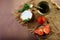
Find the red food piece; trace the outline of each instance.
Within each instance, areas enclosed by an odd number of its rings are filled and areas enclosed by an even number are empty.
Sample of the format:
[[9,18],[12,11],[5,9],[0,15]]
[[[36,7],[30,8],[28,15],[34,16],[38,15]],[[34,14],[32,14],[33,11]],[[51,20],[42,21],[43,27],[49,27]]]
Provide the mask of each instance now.
[[37,18],[37,22],[40,24],[42,24],[46,22],[46,18],[44,16],[40,16]]
[[45,34],[49,34],[50,32],[50,28],[48,24],[44,26],[46,27],[43,28],[43,30]]
[[35,33],[41,36],[45,34],[43,33],[48,34],[50,33],[50,28],[48,24],[47,24],[41,28],[36,28],[38,29],[34,30],[34,34]]
[[33,32],[41,36],[44,34],[43,31],[43,29],[41,28],[39,28],[37,29]]

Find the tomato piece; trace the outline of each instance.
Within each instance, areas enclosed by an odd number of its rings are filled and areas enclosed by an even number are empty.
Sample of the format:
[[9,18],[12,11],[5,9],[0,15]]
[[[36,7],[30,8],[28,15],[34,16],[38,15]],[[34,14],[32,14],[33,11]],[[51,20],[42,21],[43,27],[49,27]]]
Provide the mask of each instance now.
[[46,25],[45,26],[43,30],[45,34],[49,34],[50,33],[50,29],[48,24]]
[[37,22],[40,24],[41,24],[45,23],[46,19],[44,16],[40,16],[37,18]]
[[49,24],[46,24],[45,27],[49,28]]
[[37,29],[33,32],[41,36],[44,34],[43,31],[43,29],[41,28],[39,28]]

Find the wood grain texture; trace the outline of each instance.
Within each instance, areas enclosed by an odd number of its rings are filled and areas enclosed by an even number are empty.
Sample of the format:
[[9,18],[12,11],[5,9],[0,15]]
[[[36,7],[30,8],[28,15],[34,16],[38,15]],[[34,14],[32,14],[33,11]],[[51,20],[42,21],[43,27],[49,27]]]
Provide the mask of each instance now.
[[[36,37],[40,40],[60,40],[60,35],[59,37],[60,31],[60,23],[59,25],[60,21],[60,17],[59,19],[60,15],[60,11],[57,7],[56,5],[52,4],[51,0],[44,0],[42,1],[47,1],[49,3],[50,11],[47,15],[44,16],[48,19],[51,30],[50,34],[46,36],[41,38],[42,37]],[[40,2],[43,0],[33,0],[33,1],[35,5],[33,6],[35,6]],[[35,23],[31,22],[33,23],[29,23],[28,27],[29,25],[32,26],[30,25],[34,24],[36,28],[36,23]],[[35,15],[36,15],[36,14],[35,13]],[[58,34],[58,35],[57,36],[57,34]]]

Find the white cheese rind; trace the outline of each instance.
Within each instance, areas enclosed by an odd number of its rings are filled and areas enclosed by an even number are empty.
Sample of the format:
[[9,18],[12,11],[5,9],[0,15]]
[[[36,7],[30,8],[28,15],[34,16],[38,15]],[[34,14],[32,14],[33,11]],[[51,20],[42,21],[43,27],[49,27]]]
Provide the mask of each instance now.
[[20,18],[24,21],[25,20],[31,19],[32,18],[32,14],[31,10],[26,10],[21,14]]

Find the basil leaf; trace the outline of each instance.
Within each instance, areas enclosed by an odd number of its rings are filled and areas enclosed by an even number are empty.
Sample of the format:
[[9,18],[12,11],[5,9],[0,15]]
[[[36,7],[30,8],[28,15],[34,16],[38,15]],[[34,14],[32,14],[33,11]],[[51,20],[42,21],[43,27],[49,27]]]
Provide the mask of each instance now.
[[21,13],[24,12],[24,11],[29,9],[30,8],[29,4],[26,3],[22,9],[17,12]]
[[28,19],[25,19],[24,22],[26,22],[30,21],[29,17]]

